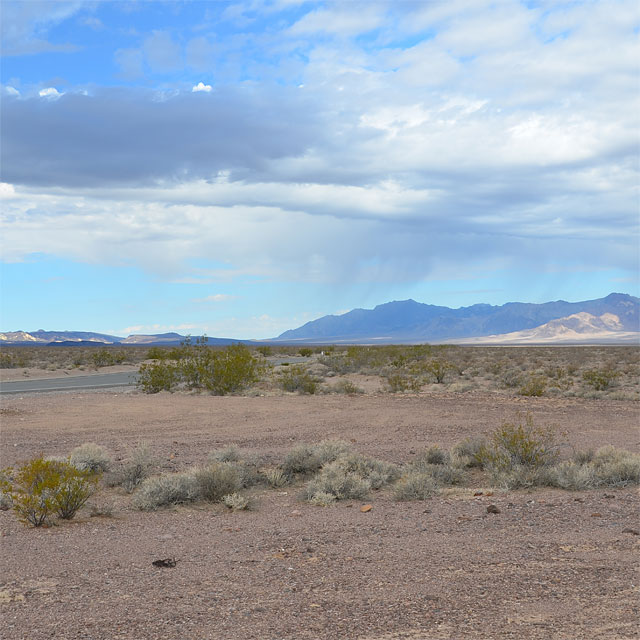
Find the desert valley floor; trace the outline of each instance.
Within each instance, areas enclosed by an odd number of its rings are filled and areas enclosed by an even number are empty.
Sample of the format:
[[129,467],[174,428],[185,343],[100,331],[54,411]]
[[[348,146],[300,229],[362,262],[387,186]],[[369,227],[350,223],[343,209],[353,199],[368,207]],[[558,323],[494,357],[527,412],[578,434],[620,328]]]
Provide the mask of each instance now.
[[[388,491],[373,492],[368,499],[319,508],[299,500],[300,486],[253,489],[253,510],[232,512],[220,505],[193,505],[148,512],[133,510],[129,497],[110,489],[94,498],[112,501],[113,515],[91,518],[85,508],[74,520],[48,528],[25,528],[9,510],[0,512],[2,567],[0,579],[1,638],[11,639],[262,639],[420,639],[469,638],[610,639],[635,638],[639,636],[640,580],[638,569],[640,502],[636,488],[573,492],[552,489],[502,492],[481,485],[452,490],[422,502],[395,502]],[[554,425],[564,434],[564,452],[609,444],[635,452],[640,451],[638,403],[603,399],[497,397],[469,394],[410,395],[226,397],[180,394],[146,395],[131,391],[8,396],[2,399],[2,468],[38,455],[66,455],[80,443],[95,442],[107,448],[116,459],[140,441],[149,442],[164,472],[203,463],[209,451],[231,444],[277,462],[295,444],[337,437],[351,442],[356,450],[393,462],[406,462],[419,449],[434,443],[447,447],[470,435],[487,433],[519,411],[530,411],[537,424]],[[155,568],[152,561],[169,557],[177,560],[174,568]],[[492,503],[500,513],[486,512]]]

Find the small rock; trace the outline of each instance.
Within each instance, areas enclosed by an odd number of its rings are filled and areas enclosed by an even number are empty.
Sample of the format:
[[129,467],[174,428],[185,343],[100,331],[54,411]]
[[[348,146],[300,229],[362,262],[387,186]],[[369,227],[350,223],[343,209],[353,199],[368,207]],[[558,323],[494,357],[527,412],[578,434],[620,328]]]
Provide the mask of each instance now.
[[591,517],[602,517],[602,514],[598,512],[596,512],[591,514]]
[[298,510],[293,510],[290,515],[293,516],[297,517],[302,516],[302,513]]
[[372,506],[371,504],[367,504],[360,507],[360,511],[363,513],[366,513],[372,510]]
[[492,505],[487,506],[487,513],[496,514],[502,513],[501,512],[501,510],[494,504],[490,504]]
[[488,492],[484,495],[489,496],[493,496],[494,494],[493,490]]
[[640,535],[640,531],[630,528],[627,528],[623,529],[622,533],[628,533],[634,535]]
[[478,491],[473,494],[474,497],[481,496],[483,495],[483,492],[482,491]]
[[604,496],[604,498],[610,499],[614,499],[616,496],[613,494],[609,494],[605,493]]
[[581,503],[585,502],[584,501],[584,499],[579,497],[576,497],[575,499],[574,497],[574,501]]

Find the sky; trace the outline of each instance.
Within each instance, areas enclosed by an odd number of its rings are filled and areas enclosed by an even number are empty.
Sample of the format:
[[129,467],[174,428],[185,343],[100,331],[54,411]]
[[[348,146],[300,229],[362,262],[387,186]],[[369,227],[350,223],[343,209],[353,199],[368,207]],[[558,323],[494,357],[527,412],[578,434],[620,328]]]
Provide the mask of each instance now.
[[639,295],[640,4],[636,0],[564,1],[415,0],[311,2],[293,0],[201,1],[2,1],[1,136],[2,293],[0,330],[84,330],[116,334],[175,332],[234,338],[269,338],[321,316],[403,299],[454,307],[481,303],[580,301],[618,292]]

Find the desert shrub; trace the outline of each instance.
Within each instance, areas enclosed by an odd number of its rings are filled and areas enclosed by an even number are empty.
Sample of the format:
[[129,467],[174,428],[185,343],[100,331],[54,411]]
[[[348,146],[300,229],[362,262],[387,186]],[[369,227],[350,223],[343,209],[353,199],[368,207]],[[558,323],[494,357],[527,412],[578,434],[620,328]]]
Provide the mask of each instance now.
[[327,493],[322,491],[318,491],[312,496],[308,499],[309,503],[315,506],[323,506],[323,507],[332,505],[336,500],[336,496],[330,493]]
[[153,360],[165,360],[168,356],[168,352],[166,349],[159,347],[151,347],[146,354],[146,359]]
[[532,415],[528,412],[524,417],[524,421],[520,418],[519,422],[505,422],[492,433],[489,446],[479,452],[478,456],[483,465],[498,471],[503,471],[511,468],[520,466],[532,468],[539,468],[552,464],[556,461],[558,454],[555,431],[551,428],[539,427],[534,424]]
[[305,347],[298,349],[298,354],[303,357],[310,357],[313,353],[313,349]]
[[416,392],[420,390],[423,385],[422,379],[418,377],[413,377],[403,373],[397,372],[399,373],[392,373],[385,376],[388,390],[392,393],[401,393],[410,390]]
[[519,387],[518,394],[523,396],[538,397],[543,396],[547,386],[547,380],[544,376],[536,375],[532,375]]
[[208,459],[209,463],[220,462],[236,462],[240,461],[241,457],[239,449],[234,445],[230,445],[221,449],[214,450],[209,454]]
[[501,383],[503,387],[508,388],[515,388],[521,386],[523,383],[522,379],[522,375],[520,371],[516,369],[509,369],[503,373],[501,379]]
[[444,465],[449,461],[449,455],[447,451],[441,449],[439,446],[435,445],[428,448],[419,453],[413,465],[425,464]]
[[205,383],[206,388],[218,395],[224,395],[237,392],[256,382],[259,376],[259,370],[258,363],[247,347],[241,344],[235,344],[215,353],[213,368]]
[[370,482],[357,473],[348,470],[338,461],[326,464],[319,473],[311,480],[307,484],[304,491],[304,496],[306,500],[311,500],[319,493],[330,494],[335,496],[336,500],[351,499],[360,499],[365,497],[368,493],[371,487]]
[[595,455],[595,450],[591,449],[586,450],[576,451],[573,456],[573,461],[578,464],[583,465],[592,462]]
[[91,473],[103,472],[108,471],[112,463],[110,456],[104,448],[94,443],[85,443],[72,450],[69,460],[72,465],[81,470],[87,471]]
[[307,371],[303,365],[294,365],[279,374],[279,384],[282,389],[289,392],[297,392],[305,394],[315,394],[317,390],[317,379]]
[[583,372],[583,380],[597,391],[602,391],[608,389],[621,374],[610,368],[604,368],[602,369],[590,369]]
[[146,393],[157,393],[161,391],[173,391],[178,385],[180,381],[180,371],[177,364],[165,360],[146,364],[142,364],[139,369],[138,379],[136,385],[139,389]]
[[120,364],[126,360],[126,353],[119,351],[120,352],[111,351],[107,349],[100,349],[95,351],[91,355],[91,361],[96,368],[115,365],[116,364]]
[[457,459],[461,464],[458,466],[477,467],[483,467],[484,453],[488,446],[488,441],[483,437],[470,437],[455,445],[451,450],[451,456]]
[[256,351],[262,355],[263,357],[267,357],[271,355],[273,351],[271,347],[266,345],[264,346],[260,346],[256,348]]
[[458,466],[454,466],[449,462],[442,464],[432,464],[427,462],[423,459],[419,459],[412,462],[409,468],[414,472],[419,474],[431,476],[435,480],[438,485],[445,486],[457,485],[462,483],[465,477],[464,467]]
[[493,485],[507,490],[531,488],[541,486],[549,486],[553,484],[553,467],[538,467],[520,464],[516,463],[509,466],[490,467],[491,481]]
[[210,502],[220,502],[225,495],[236,493],[242,486],[242,479],[241,474],[236,465],[228,462],[218,462],[196,470],[192,475],[194,476],[199,495],[201,498]]
[[349,381],[345,380],[341,380],[331,387],[330,388],[331,392],[336,393],[350,395],[364,394],[364,390],[353,383]]
[[147,478],[148,478],[156,465],[156,462],[149,446],[145,443],[141,443],[136,448],[132,450],[127,460],[106,479],[107,486],[121,486],[127,493],[131,493]]
[[248,510],[250,506],[249,500],[244,496],[238,493],[233,493],[231,494],[225,495],[222,499],[223,504],[227,507],[233,511]]
[[3,483],[4,491],[10,495],[12,507],[20,521],[38,527],[48,523],[51,515],[55,514],[64,519],[72,519],[78,511],[95,491],[97,481],[97,477],[90,477],[88,471],[81,471],[68,462],[46,460],[41,456],[28,462],[14,472],[8,469]]
[[306,475],[318,471],[323,465],[333,461],[343,454],[350,452],[352,446],[348,443],[340,440],[325,440],[313,445],[307,444],[299,444],[286,454],[282,467],[284,473],[289,477],[297,475]]
[[640,455],[626,451],[617,449],[611,446],[607,446],[602,448],[595,452],[592,463],[598,486],[617,487],[640,484]]
[[457,368],[451,363],[442,359],[437,358],[429,361],[426,365],[426,369],[434,379],[437,384],[442,384],[449,372]]
[[331,464],[343,469],[345,473],[354,473],[363,479],[367,481],[372,489],[378,489],[396,480],[400,475],[400,471],[397,465],[373,458],[357,453],[344,453],[338,457]]
[[597,481],[593,466],[589,464],[581,464],[574,461],[565,461],[550,469],[550,484],[563,489],[576,491],[592,489],[597,485]]
[[136,508],[143,511],[152,511],[165,506],[190,503],[196,501],[200,496],[199,484],[194,474],[189,472],[175,473],[151,477],[144,480],[134,497],[133,503]]
[[432,475],[415,471],[412,471],[401,477],[394,487],[394,498],[399,501],[420,500],[426,499],[438,493],[439,489],[438,483]]
[[289,483],[289,479],[286,473],[282,469],[278,468],[269,468],[271,469],[266,469],[263,473],[267,483],[269,487],[275,488],[279,488],[285,486]]

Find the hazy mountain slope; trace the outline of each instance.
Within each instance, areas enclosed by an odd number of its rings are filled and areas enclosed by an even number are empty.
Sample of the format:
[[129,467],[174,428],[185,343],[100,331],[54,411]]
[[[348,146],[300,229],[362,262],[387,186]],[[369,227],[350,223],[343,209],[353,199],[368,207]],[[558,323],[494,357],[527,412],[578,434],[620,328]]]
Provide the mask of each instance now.
[[381,342],[441,340],[502,334],[534,328],[553,320],[585,312],[597,317],[608,313],[618,317],[622,330],[639,331],[639,299],[625,294],[615,293],[601,299],[573,303],[558,301],[540,304],[520,303],[510,303],[500,306],[481,304],[456,309],[419,303],[412,300],[386,303],[378,306],[371,310],[357,309],[340,316],[326,316],[279,335],[277,341],[319,341],[324,342],[358,340],[369,340]]
[[581,312],[567,317],[551,321],[533,329],[496,335],[455,340],[459,344],[521,344],[534,343],[538,344],[551,343],[555,344],[610,343],[640,344],[640,332],[626,331],[623,327],[618,317],[610,313],[606,313],[599,317],[585,312]]
[[91,332],[73,331],[49,331],[40,330],[36,331],[26,332],[23,331],[0,333],[0,342],[7,343],[41,344],[43,345],[53,342],[79,342],[84,341],[106,343],[110,344],[114,343],[118,343],[122,341],[121,337]]

